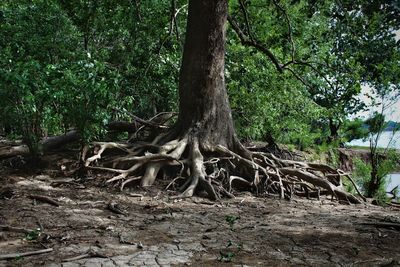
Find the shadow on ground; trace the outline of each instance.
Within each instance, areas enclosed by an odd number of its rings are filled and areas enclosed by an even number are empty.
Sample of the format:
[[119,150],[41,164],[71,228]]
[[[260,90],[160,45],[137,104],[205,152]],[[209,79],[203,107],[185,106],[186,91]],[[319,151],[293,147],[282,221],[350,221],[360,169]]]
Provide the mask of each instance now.
[[[44,254],[0,260],[0,266],[144,266],[192,265],[197,266],[215,265],[284,266],[290,265],[303,266],[399,266],[400,256],[400,231],[390,227],[380,228],[372,223],[383,221],[400,222],[399,210],[365,205],[347,206],[325,199],[320,201],[295,199],[289,202],[270,198],[257,198],[249,194],[241,194],[236,198],[215,203],[199,198],[180,200],[170,198],[175,193],[162,191],[168,181],[160,181],[157,187],[147,190],[132,187],[123,192],[102,183],[108,177],[94,176],[89,180],[77,182],[50,169],[41,174],[28,175],[14,172],[3,167],[0,186],[0,225],[29,229],[42,228],[38,236],[3,229],[0,233],[0,254],[33,251],[52,248],[52,252]],[[33,195],[50,197],[59,203],[59,207],[28,197]]]

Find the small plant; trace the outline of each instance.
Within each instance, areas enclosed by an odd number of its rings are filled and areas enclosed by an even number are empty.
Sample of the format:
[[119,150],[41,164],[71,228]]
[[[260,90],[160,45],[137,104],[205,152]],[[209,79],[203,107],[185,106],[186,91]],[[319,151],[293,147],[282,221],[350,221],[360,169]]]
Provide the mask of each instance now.
[[[230,239],[229,241],[228,239],[226,246],[224,250],[232,250],[230,251],[226,251],[220,250],[220,254],[218,258],[218,261],[225,262],[231,262],[236,255],[236,254],[233,250],[237,249],[236,250],[236,252],[238,252],[242,249],[242,245],[238,243],[236,243]],[[235,224],[240,218],[240,216],[230,215],[225,215],[225,220],[228,224],[231,231],[235,230],[233,228]]]
[[25,240],[29,241],[33,241],[38,239],[41,233],[39,229],[34,229],[36,230],[33,230],[26,235]]
[[21,257],[20,255],[14,258],[14,260],[18,262],[23,260],[24,259],[22,255]]
[[229,225],[231,230],[233,230],[233,227],[237,220],[241,219],[240,218],[239,216],[229,215],[228,214],[225,218],[226,221]]
[[220,255],[218,259],[218,261],[225,262],[231,262],[235,256],[235,253],[231,252],[223,253],[225,252],[220,251]]

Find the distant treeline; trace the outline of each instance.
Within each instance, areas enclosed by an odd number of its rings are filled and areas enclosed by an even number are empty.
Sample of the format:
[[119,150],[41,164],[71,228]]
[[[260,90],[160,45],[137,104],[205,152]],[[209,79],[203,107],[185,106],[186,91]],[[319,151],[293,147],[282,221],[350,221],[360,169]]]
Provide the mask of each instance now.
[[[386,122],[386,126],[383,131],[393,131],[397,129],[398,130],[400,130],[400,124],[399,122],[391,121],[391,120]],[[368,124],[364,123],[362,127],[367,130],[371,127]]]
[[388,121],[387,123],[387,127],[383,130],[386,131],[394,131],[396,129],[400,129],[400,123],[398,122],[392,121]]

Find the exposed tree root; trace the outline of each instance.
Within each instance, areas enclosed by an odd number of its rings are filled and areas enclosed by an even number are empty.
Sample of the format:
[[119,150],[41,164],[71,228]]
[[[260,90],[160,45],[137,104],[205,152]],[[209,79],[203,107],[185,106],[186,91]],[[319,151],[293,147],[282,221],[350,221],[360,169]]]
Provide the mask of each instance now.
[[[86,166],[94,170],[107,171],[118,174],[106,182],[119,182],[122,190],[130,182],[140,180],[141,186],[151,186],[159,175],[160,171],[174,168],[175,177],[171,177],[172,181],[167,188],[173,187],[179,188],[180,194],[176,197],[183,198],[190,197],[201,191],[206,192],[210,199],[215,200],[224,196],[229,197],[234,197],[234,190],[250,190],[259,195],[276,195],[282,198],[291,199],[294,195],[319,198],[321,194],[326,193],[338,200],[350,203],[361,203],[360,199],[345,191],[342,186],[341,177],[349,175],[324,164],[310,163],[281,159],[269,153],[257,152],[238,153],[221,145],[212,146],[201,144],[199,138],[195,133],[182,135],[179,139],[170,134],[159,135],[151,144],[94,143],[94,155],[86,159]],[[104,157],[106,161],[102,164],[112,166],[92,166]],[[115,150],[125,153],[124,155],[106,152]],[[359,196],[364,200],[363,195]]]

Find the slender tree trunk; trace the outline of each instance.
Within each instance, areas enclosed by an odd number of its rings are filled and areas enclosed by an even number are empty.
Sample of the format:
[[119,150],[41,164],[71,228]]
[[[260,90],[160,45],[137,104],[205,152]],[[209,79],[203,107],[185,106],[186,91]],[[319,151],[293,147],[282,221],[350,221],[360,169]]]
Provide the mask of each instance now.
[[335,124],[335,123],[332,118],[329,118],[329,123],[330,135],[328,140],[330,143],[338,139],[339,134],[338,133],[338,129],[339,131],[340,124]]
[[181,69],[180,73],[179,92],[179,115],[177,125],[181,134],[189,129],[195,130],[198,138],[202,149],[218,145],[222,145],[234,150],[241,147],[236,137],[225,85],[224,73],[225,55],[225,38],[228,10],[228,0],[190,0],[185,44]]
[[376,194],[379,189],[382,179],[378,174],[379,159],[376,150],[372,149],[371,150],[370,154],[371,164],[371,171],[370,176],[371,174],[370,180],[368,183],[367,193],[367,197],[372,197]]

